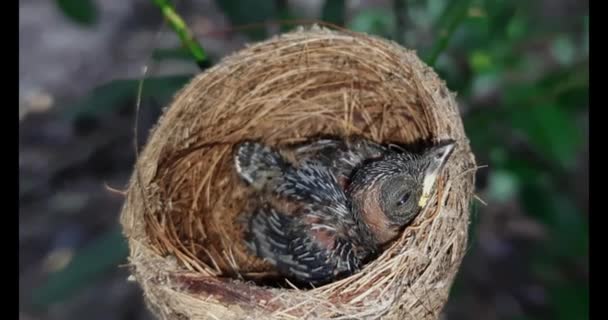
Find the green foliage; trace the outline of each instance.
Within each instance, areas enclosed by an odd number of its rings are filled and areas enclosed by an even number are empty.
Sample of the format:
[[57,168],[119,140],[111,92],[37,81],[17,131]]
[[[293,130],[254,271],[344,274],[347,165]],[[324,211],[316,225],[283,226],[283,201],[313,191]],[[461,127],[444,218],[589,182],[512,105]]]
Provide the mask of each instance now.
[[560,320],[581,319],[589,319],[589,296],[588,285],[582,284],[561,284],[551,288],[551,299],[556,307],[554,319]]
[[81,25],[85,25],[90,26],[97,22],[98,18],[98,11],[94,1],[92,0],[56,0],[56,4],[66,17],[70,18],[73,21]]
[[[253,24],[259,24],[267,22],[277,17],[277,13],[273,1],[239,0],[215,0],[215,4],[219,7],[228,18],[233,25],[237,26],[241,26]],[[263,26],[256,27],[245,30],[244,33],[254,40],[264,39],[267,35],[267,33]]]
[[551,50],[553,55],[560,63],[564,65],[568,65],[574,62],[576,57],[576,50],[575,46],[571,38],[565,35],[560,35],[553,41]]
[[471,0],[454,0],[449,2],[443,13],[438,21],[437,30],[438,32],[437,37],[438,39],[433,47],[429,56],[426,61],[430,66],[434,66],[439,56],[446,48],[450,39],[461,23],[467,16]]
[[347,25],[350,30],[377,35],[388,38],[390,38],[394,32],[395,25],[395,21],[394,17],[388,9],[379,8],[377,9],[372,9],[361,12],[353,17],[353,18]]
[[336,25],[343,26],[345,23],[345,10],[346,12],[345,4],[345,0],[326,0],[322,9],[322,13],[321,20],[332,23]]
[[90,245],[77,252],[66,267],[59,271],[50,275],[46,283],[41,287],[32,292],[30,303],[37,308],[44,308],[56,302],[62,301],[69,298],[80,290],[92,285],[98,280],[101,275],[109,270],[118,268],[118,264],[125,262],[128,254],[128,248],[120,230],[113,230],[93,240]]
[[[422,45],[415,47],[447,82],[448,87],[457,93],[466,108],[463,114],[465,128],[477,158],[489,165],[488,174],[487,199],[490,206],[515,201],[523,207],[524,212],[547,230],[549,240],[530,249],[533,256],[528,267],[550,292],[551,307],[557,319],[583,319],[588,317],[588,284],[565,277],[566,270],[588,256],[588,219],[578,206],[568,183],[585,139],[583,129],[577,121],[588,109],[589,45],[589,15],[578,18],[580,29],[576,32],[555,31],[554,26],[538,18],[538,4],[526,1],[446,0],[406,1],[408,17],[405,32],[413,36],[409,42]],[[35,301],[48,305],[51,296],[64,299],[80,285],[74,283],[91,282],[100,272],[118,262],[126,250],[111,240],[101,239],[98,245],[105,254],[93,257],[87,251],[77,256],[68,268],[49,279],[49,285],[38,292]],[[348,19],[346,15],[345,1],[325,0],[319,19],[348,27],[352,30],[393,38],[397,27],[395,13],[389,8],[372,8],[356,12]],[[95,89],[89,96],[66,109],[65,114],[71,117],[85,115],[96,116],[135,99],[139,80],[117,80]],[[235,26],[255,24],[275,19],[296,18],[286,5],[275,7],[276,1],[215,0],[218,6]],[[192,77],[188,75],[147,79],[144,86],[143,96],[166,100]],[[154,51],[153,59],[188,59],[189,50],[180,48]],[[484,207],[474,206],[469,241],[471,247],[475,248],[475,231]],[[261,26],[242,31],[253,40],[264,39],[267,35],[265,28]],[[81,12],[74,7],[93,5],[87,1],[57,1],[70,8],[67,12]],[[462,293],[466,284],[457,279],[452,294]],[[93,259],[96,271],[84,272],[87,259]],[[112,246],[118,247],[116,255],[105,252]],[[535,45],[544,49],[529,49]]]
[[167,60],[171,59],[180,60],[184,60],[191,61],[192,57],[188,49],[181,47],[175,48],[157,49],[153,50],[152,55],[152,59],[156,61]]
[[181,40],[183,46],[188,49],[194,60],[201,69],[205,69],[209,64],[207,56],[204,50],[197,41],[188,27],[182,19],[175,11],[169,0],[152,0],[159,8],[171,27]]
[[498,202],[506,202],[512,199],[516,194],[520,183],[516,175],[511,172],[507,170],[502,170],[498,169],[500,170],[495,170],[490,174],[488,187],[490,200]]
[[579,147],[580,147],[582,139],[579,129],[566,112],[556,105],[552,104],[544,104],[535,106],[526,105],[518,107],[512,107],[509,112],[511,127],[517,131],[521,132],[527,137],[533,148],[559,165],[566,167],[572,166]]
[[[519,202],[528,216],[541,223],[547,232],[547,241],[536,244],[529,249],[533,256],[529,266],[548,292],[550,307],[555,319],[584,319],[588,317],[588,283],[568,275],[576,266],[584,263],[589,252],[587,217],[575,201],[571,186],[572,172],[584,143],[585,136],[579,120],[589,107],[588,24],[588,15],[581,19],[582,37],[575,32],[553,31],[552,25],[544,25],[535,16],[530,3],[517,1],[472,1],[466,18],[462,19],[457,31],[452,34],[442,56],[450,59],[437,59],[436,69],[447,81],[449,87],[458,91],[460,98],[473,110],[464,114],[465,127],[476,156],[490,163],[486,200],[491,206],[510,201]],[[452,1],[439,19],[438,25],[450,24],[448,16],[457,14]],[[476,102],[475,97],[492,96],[489,102]],[[546,50],[530,49],[532,44],[545,44]],[[458,60],[467,62],[466,67],[453,65]],[[552,68],[546,68],[548,58],[553,59]]]
[[[82,116],[96,117],[102,114],[113,111],[124,106],[125,102],[135,101],[140,80],[138,79],[127,79],[125,80],[117,80],[107,83],[96,88],[88,95],[74,104],[64,108],[64,116],[71,118],[76,118]],[[191,79],[192,75],[177,75],[164,77],[148,78],[144,80],[144,88],[142,94],[142,98],[151,97],[166,101],[179,89]]]
[[558,262],[564,259],[576,259],[585,256],[588,252],[588,226],[582,213],[576,208],[569,196],[554,189],[549,178],[542,181],[534,181],[526,180],[520,191],[520,198],[528,213],[543,223],[548,229],[553,240],[543,247],[543,256],[553,262]]
[[[275,0],[276,8],[276,17],[277,17],[279,21],[290,21],[296,18],[296,17],[292,11],[289,6],[289,1],[287,0]],[[281,32],[286,32],[292,29],[292,26],[288,24],[284,23],[282,24],[281,25]]]

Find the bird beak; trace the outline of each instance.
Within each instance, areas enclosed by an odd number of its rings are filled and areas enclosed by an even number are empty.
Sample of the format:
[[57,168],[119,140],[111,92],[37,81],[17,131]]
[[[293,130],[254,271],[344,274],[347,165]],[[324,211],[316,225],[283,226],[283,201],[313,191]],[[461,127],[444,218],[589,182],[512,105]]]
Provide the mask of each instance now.
[[433,188],[442,168],[450,157],[456,145],[455,141],[451,140],[448,140],[430,149],[424,156],[428,160],[429,164],[424,173],[423,190],[419,203],[419,207],[424,207],[432,195]]

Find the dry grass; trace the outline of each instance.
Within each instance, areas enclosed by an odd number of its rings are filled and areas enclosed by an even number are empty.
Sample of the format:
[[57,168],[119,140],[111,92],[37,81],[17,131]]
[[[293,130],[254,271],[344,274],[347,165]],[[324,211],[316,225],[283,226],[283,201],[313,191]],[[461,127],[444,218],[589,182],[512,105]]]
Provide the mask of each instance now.
[[[466,248],[469,204],[472,197],[475,165],[453,95],[431,69],[425,66],[414,53],[382,39],[356,34],[314,28],[290,33],[249,47],[226,58],[219,64],[197,77],[178,94],[157,125],[137,163],[140,179],[133,176],[122,213],[122,223],[130,244],[133,274],[142,287],[152,312],[167,319],[320,319],[332,317],[336,319],[378,318],[393,319],[438,319]],[[238,220],[251,206],[247,193],[233,171],[231,156],[233,145],[244,139],[258,139],[271,144],[292,143],[318,135],[361,135],[383,143],[405,143],[453,138],[459,143],[427,208],[379,258],[366,266],[361,272],[343,280],[310,290],[267,288],[239,279],[261,277],[270,272],[268,264],[248,255],[240,241],[242,234]]]

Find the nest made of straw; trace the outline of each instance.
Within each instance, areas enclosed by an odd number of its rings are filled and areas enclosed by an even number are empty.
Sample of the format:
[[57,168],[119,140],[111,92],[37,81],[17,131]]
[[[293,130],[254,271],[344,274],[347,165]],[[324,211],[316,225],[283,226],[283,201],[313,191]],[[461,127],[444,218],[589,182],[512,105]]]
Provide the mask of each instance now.
[[[435,73],[418,59],[415,53],[388,41],[366,35],[313,28],[299,30],[250,46],[228,57],[212,68],[196,77],[177,95],[156,126],[139,158],[129,187],[121,221],[130,246],[132,273],[142,288],[150,309],[163,319],[258,319],[338,318],[437,319],[443,307],[466,248],[469,204],[473,190],[475,161],[465,134],[454,97]],[[271,271],[267,264],[249,255],[241,242],[242,236],[238,221],[250,208],[247,200],[250,195],[234,173],[232,151],[235,144],[245,139],[257,139],[273,145],[303,141],[319,135],[347,136],[359,135],[381,142],[405,143],[453,138],[459,143],[437,186],[437,191],[425,210],[378,259],[365,266],[362,271],[343,280],[310,290],[265,287],[246,280],[263,277]]]

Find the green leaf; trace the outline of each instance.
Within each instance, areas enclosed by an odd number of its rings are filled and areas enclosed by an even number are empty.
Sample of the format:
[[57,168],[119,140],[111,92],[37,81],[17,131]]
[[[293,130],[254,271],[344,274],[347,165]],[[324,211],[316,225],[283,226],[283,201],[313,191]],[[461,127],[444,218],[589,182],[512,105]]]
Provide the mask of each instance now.
[[563,259],[579,259],[587,256],[589,247],[588,238],[588,223],[584,215],[578,210],[573,201],[568,195],[555,191],[554,182],[547,179],[540,179],[536,177],[532,177],[522,181],[523,185],[521,189],[520,196],[521,201],[528,214],[538,219],[547,227],[550,233],[551,241],[547,243],[542,253],[547,264],[554,264],[559,262]]
[[520,196],[521,202],[529,215],[538,219],[546,225],[550,225],[553,224],[554,213],[551,199],[547,194],[547,187],[545,181],[531,180],[535,178],[529,178],[529,180],[524,180],[520,192]]
[[515,16],[517,11],[516,2],[512,1],[492,1],[486,6],[487,10],[488,17],[491,22],[490,30],[495,34],[499,34],[501,38],[507,35],[508,28],[506,28]]
[[455,17],[460,15],[464,13],[465,15],[471,1],[467,1],[466,8],[462,5],[465,4],[461,1],[448,1],[447,5],[443,5],[443,11],[439,14],[433,10],[433,14],[438,18],[435,22],[436,27],[440,28],[441,27],[445,28],[453,21]]
[[330,22],[339,26],[343,26],[345,23],[345,17],[346,13],[345,4],[345,0],[325,0],[322,10],[322,15],[321,19],[326,22]]
[[582,85],[580,86],[574,86],[569,89],[564,91],[557,94],[555,98],[563,105],[567,107],[572,111],[579,111],[582,109],[588,109],[589,105],[589,89],[588,85]]
[[492,57],[486,52],[479,50],[472,52],[469,58],[469,63],[475,72],[480,73],[490,70],[493,66]]
[[502,168],[513,173],[522,184],[526,184],[531,181],[533,181],[536,188],[544,188],[544,184],[548,182],[546,178],[548,171],[544,170],[533,165],[530,161],[509,152],[509,151],[499,147],[498,157],[503,157],[502,162],[499,162]]
[[376,8],[363,11],[356,15],[348,24],[348,28],[354,31],[376,35],[389,38],[394,34],[395,24],[394,15],[389,10],[381,8]]
[[588,255],[588,223],[586,219],[576,208],[573,202],[566,195],[555,192],[552,184],[541,186],[530,179],[523,203],[528,211],[532,214],[531,208],[544,211],[541,221],[549,228],[551,240],[534,250],[534,254],[531,258],[531,269],[537,278],[545,283],[548,289],[555,314],[555,319],[588,319],[588,282],[573,279],[569,271],[575,264],[587,259]]
[[460,25],[462,21],[466,19],[471,1],[472,0],[455,0],[450,2],[443,13],[436,30],[437,34],[437,38],[429,56],[426,60],[427,64],[432,67],[434,66],[439,56],[447,47],[452,36]]
[[65,268],[50,275],[46,283],[33,291],[30,302],[34,308],[43,308],[55,303],[68,299],[82,289],[93,284],[104,272],[112,269],[116,269],[121,262],[125,262],[128,255],[128,247],[124,239],[120,230],[113,230],[95,239],[91,244],[79,251]]
[[506,31],[508,36],[510,40],[519,40],[524,38],[526,34],[528,27],[526,23],[527,21],[522,18],[521,16],[517,15],[511,19],[511,20],[507,26]]
[[[289,5],[289,0],[275,0],[276,10],[276,16],[278,20],[283,21],[289,21],[296,20],[297,16],[293,13]],[[281,32],[287,32],[294,28],[292,25],[285,23],[281,23]]]
[[500,84],[501,78],[500,73],[496,72],[488,72],[479,75],[473,79],[471,87],[472,93],[474,95],[484,95],[489,93],[496,89]]
[[512,172],[505,170],[495,170],[490,174],[489,179],[489,186],[488,186],[490,198],[496,201],[501,202],[506,202],[511,199],[516,195],[519,188],[519,182],[516,176]]
[[[506,88],[505,103],[509,106],[515,107],[525,105],[554,104],[558,105],[564,110],[570,113],[577,110],[588,107],[588,95],[589,65],[588,60],[584,60],[567,68],[563,68],[544,75],[538,80],[532,83],[518,83]],[[537,68],[539,64],[533,60],[528,64],[521,64],[518,68],[518,72],[535,72],[533,68]],[[519,62],[527,62],[525,58]]]
[[573,42],[570,38],[565,35],[559,35],[552,43],[551,50],[552,54],[555,58],[560,64],[565,65],[571,64],[574,60],[576,56],[576,50],[575,46]]
[[584,216],[577,208],[571,199],[563,195],[558,194],[554,194],[552,198],[553,202],[555,218],[552,230],[556,237],[556,241],[551,244],[554,246],[554,251],[564,258],[573,259],[579,259],[588,255],[588,239],[589,235],[588,228],[588,224]]
[[65,15],[73,21],[82,25],[92,25],[97,22],[98,16],[98,11],[96,6],[93,0],[56,0],[57,5]]
[[494,147],[500,144],[501,139],[495,129],[491,124],[496,122],[496,116],[495,112],[482,110],[480,112],[471,114],[467,116],[463,119],[467,135],[471,141],[473,148],[477,150],[490,150]]
[[565,284],[561,284],[557,286],[550,291],[553,305],[556,308],[555,313],[557,320],[585,319],[589,319],[589,290],[588,285],[585,285],[577,283],[569,283]]
[[438,21],[445,12],[444,10],[450,1],[442,0],[428,0],[426,3],[426,14],[424,17],[428,19],[432,22],[434,21]]
[[434,19],[432,19],[432,13],[426,8],[419,6],[411,6],[407,8],[408,12],[408,21],[411,22],[412,27],[419,29],[426,29],[430,28],[433,24]]
[[[234,26],[240,26],[252,24],[259,24],[267,22],[275,17],[276,9],[274,6],[273,1],[257,1],[249,0],[245,1],[239,0],[214,0],[215,4],[222,10]],[[258,27],[249,28],[243,32],[253,39],[258,40],[263,39],[268,35],[263,25]]]
[[64,115],[69,118],[77,118],[81,116],[95,116],[121,107],[123,103],[129,99],[134,97],[136,92],[137,84],[136,80],[116,80],[98,87],[93,90],[83,99],[72,105],[65,108]]
[[484,51],[489,54],[495,48],[493,35],[489,32],[490,22],[486,14],[480,16],[470,16],[463,20],[460,26],[462,37],[460,38],[454,38],[453,42],[453,46],[467,52],[475,50]]
[[[130,101],[135,101],[140,80],[134,79],[116,80],[95,88],[88,96],[74,104],[65,108],[63,115],[69,118],[76,118],[82,116],[97,116],[104,113],[113,111],[117,108],[123,107],[126,102]],[[176,76],[170,76],[145,79],[142,92],[142,97],[153,97],[161,100],[168,99],[187,83],[191,79],[192,75],[178,75]]]
[[586,87],[588,84],[589,63],[588,60],[584,60],[579,63],[574,64],[567,68],[558,69],[558,70],[547,74],[540,79],[537,84],[550,91],[560,87],[566,84],[571,85],[572,82],[577,86],[581,86]]
[[161,11],[164,17],[179,38],[183,46],[188,49],[194,60],[201,70],[207,69],[211,64],[207,57],[206,52],[198,42],[189,28],[186,23],[176,11],[169,0],[153,0],[153,1]]
[[533,146],[541,153],[546,155],[549,159],[565,168],[570,167],[576,159],[576,154],[582,142],[582,132],[572,120],[568,113],[561,108],[553,104],[544,104],[540,105],[528,105],[510,108],[510,118],[513,128],[525,134]]

